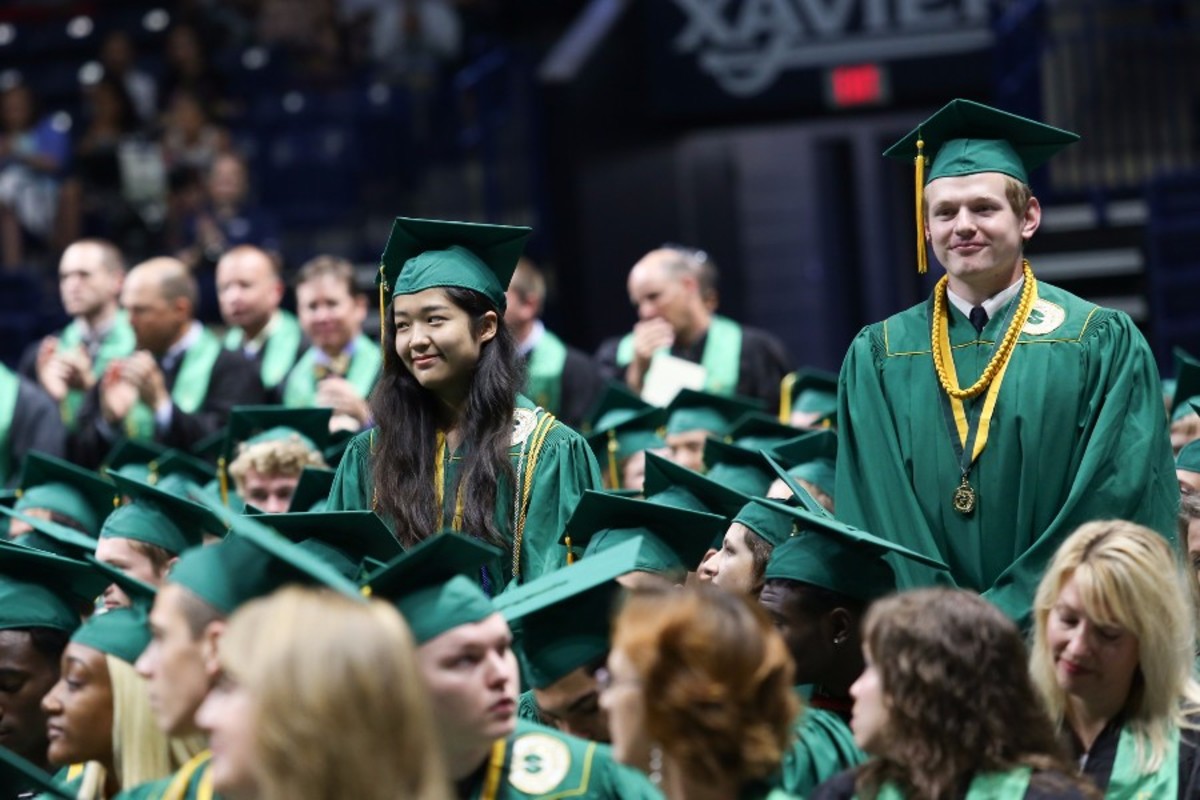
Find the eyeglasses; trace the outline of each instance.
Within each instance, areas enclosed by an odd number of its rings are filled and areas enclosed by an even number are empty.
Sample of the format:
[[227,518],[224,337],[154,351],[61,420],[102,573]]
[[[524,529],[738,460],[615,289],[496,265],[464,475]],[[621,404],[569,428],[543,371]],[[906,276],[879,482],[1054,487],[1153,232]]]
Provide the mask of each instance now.
[[619,679],[615,678],[607,668],[601,667],[595,671],[594,677],[601,692],[604,692],[622,687],[636,687],[641,685],[641,681],[637,678]]

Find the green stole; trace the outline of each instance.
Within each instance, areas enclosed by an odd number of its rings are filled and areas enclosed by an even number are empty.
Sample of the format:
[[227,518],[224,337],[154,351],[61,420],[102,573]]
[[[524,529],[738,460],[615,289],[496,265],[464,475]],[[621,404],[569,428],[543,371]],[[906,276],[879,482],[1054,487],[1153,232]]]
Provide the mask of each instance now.
[[[109,363],[113,360],[130,355],[136,348],[136,338],[125,311],[119,309],[113,318],[112,325],[102,341],[92,365],[93,376],[98,380],[102,377]],[[76,388],[68,391],[60,406],[60,411],[63,422],[70,430],[74,427],[79,410],[86,394]],[[68,349],[81,345],[83,340],[82,325],[75,319],[64,328],[59,337],[59,346]]]
[[[973,778],[965,800],[1019,800],[1024,797],[1030,783],[1032,772],[1029,767],[1020,767],[1004,772],[978,774]],[[876,795],[876,800],[904,800],[904,794],[892,784],[884,784]]]
[[[737,391],[742,341],[742,328],[738,323],[719,315],[713,315],[707,333],[701,363],[706,371],[705,391],[720,395],[733,395]],[[617,364],[623,368],[632,362],[634,354],[633,334],[624,336],[617,347]],[[657,352],[670,352],[665,348]]]
[[555,335],[547,330],[543,330],[543,334],[529,355],[527,385],[524,393],[538,405],[555,414],[560,412],[562,397],[562,377],[567,354],[566,345]]
[[1158,770],[1149,774],[1140,772],[1137,760],[1137,736],[1126,726],[1122,726],[1117,751],[1105,796],[1106,800],[1173,800],[1178,796],[1180,731],[1173,725],[1167,743],[1167,750],[1163,763]]
[[18,376],[6,368],[0,366],[0,485],[6,484],[15,465],[10,458],[10,435],[12,427],[13,416],[17,403],[20,381]]
[[[221,343],[215,335],[206,328],[201,328],[201,335],[184,354],[171,393],[172,400],[175,406],[184,413],[193,413],[198,410],[207,394],[212,372],[217,359],[222,351]],[[125,432],[130,438],[153,439],[155,431],[154,411],[139,401],[125,420]]]
[[[262,352],[261,379],[265,388],[272,389],[282,382],[291,368],[303,336],[302,330],[295,316],[289,312],[281,309],[276,312],[276,318],[270,323],[273,327],[264,344]],[[224,341],[224,349],[241,350],[244,338],[244,329],[234,327],[228,331]]]
[[[382,359],[378,345],[360,333],[354,341],[354,351],[345,378],[363,398],[367,398],[377,379],[382,363]],[[317,385],[314,373],[318,348],[314,346],[309,348],[297,362],[287,380],[282,404],[289,407],[310,407],[314,405]]]

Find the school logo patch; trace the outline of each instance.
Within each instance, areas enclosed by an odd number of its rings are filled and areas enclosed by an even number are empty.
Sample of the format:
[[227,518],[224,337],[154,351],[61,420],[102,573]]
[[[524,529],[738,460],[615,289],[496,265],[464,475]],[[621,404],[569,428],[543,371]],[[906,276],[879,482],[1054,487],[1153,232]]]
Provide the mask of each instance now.
[[1043,299],[1038,299],[1035,303],[1022,330],[1025,334],[1037,336],[1048,334],[1062,325],[1066,317],[1066,311],[1060,306]]
[[513,416],[513,428],[509,446],[517,446],[524,442],[533,431],[537,424],[537,416],[536,411],[524,408],[515,408]]
[[568,774],[571,764],[570,749],[561,741],[545,734],[531,732],[513,741],[509,783],[518,790],[529,795],[544,795],[559,787]]

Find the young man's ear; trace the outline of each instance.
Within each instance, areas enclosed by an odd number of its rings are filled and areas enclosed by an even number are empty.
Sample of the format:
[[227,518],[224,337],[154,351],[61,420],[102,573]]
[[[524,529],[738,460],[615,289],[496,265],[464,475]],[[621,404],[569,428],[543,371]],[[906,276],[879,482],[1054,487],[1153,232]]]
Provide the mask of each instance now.
[[218,655],[218,649],[219,641],[227,626],[226,620],[214,620],[206,626],[202,635],[201,652],[206,675],[211,679],[215,679],[220,672],[220,667]]
[[1039,202],[1036,197],[1030,197],[1021,224],[1021,235],[1023,240],[1029,240],[1034,234],[1040,226],[1042,211]]

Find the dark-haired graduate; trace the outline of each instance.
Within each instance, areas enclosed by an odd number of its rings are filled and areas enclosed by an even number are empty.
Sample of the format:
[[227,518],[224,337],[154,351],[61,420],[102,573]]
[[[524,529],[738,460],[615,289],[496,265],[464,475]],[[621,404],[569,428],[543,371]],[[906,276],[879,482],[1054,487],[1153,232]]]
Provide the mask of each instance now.
[[494,594],[512,581],[525,581],[566,564],[566,548],[558,543],[567,519],[585,490],[600,487],[599,468],[584,438],[518,393],[525,378],[512,336],[502,322],[506,289],[529,232],[529,228],[396,218],[380,267],[380,302],[382,307],[384,370],[369,400],[376,428],[358,435],[347,448],[330,493],[329,510],[372,509],[388,521],[402,545],[409,547],[444,529],[464,530],[503,549],[504,557],[485,567],[480,577],[486,591]]

